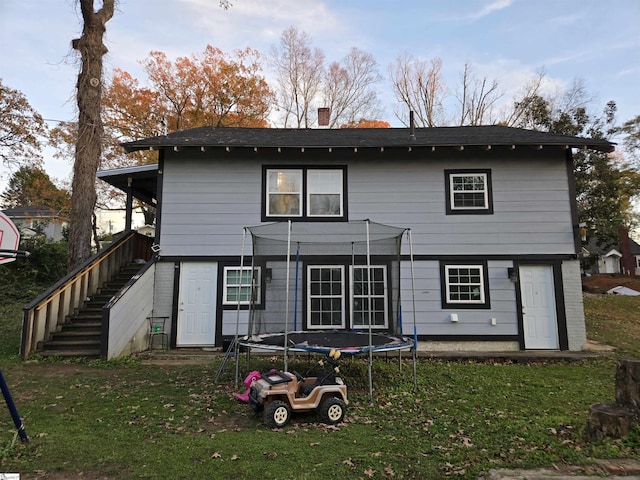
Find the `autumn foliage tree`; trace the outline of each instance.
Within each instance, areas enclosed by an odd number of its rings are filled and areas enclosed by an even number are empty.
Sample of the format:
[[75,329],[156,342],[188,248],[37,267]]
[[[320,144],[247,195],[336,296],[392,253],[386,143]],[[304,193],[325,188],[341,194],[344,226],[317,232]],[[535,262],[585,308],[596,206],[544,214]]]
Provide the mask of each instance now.
[[54,210],[69,214],[71,207],[71,198],[70,193],[66,189],[57,187],[46,172],[39,167],[35,167],[21,166],[10,178],[7,187],[0,196],[0,206],[3,208],[10,208],[41,205],[50,207]]
[[[267,127],[267,119],[272,103],[273,94],[261,73],[260,56],[258,52],[249,48],[236,51],[234,56],[225,55],[220,49],[208,45],[202,54],[189,57],[179,57],[172,61],[162,52],[154,51],[142,62],[151,86],[147,91],[134,90],[137,95],[148,96],[146,105],[152,104],[157,108],[152,118],[164,118],[169,131],[173,131],[201,126],[228,127]],[[121,102],[128,99],[121,97]]]
[[41,138],[46,132],[46,127],[42,118],[33,108],[23,94],[19,91],[11,88],[3,83],[0,77],[0,162],[7,167],[14,167],[22,165],[38,165],[41,161],[40,151],[41,143]]
[[357,121],[349,122],[340,126],[340,128],[390,128],[391,126],[388,122],[380,120],[370,119],[366,119],[362,118]]

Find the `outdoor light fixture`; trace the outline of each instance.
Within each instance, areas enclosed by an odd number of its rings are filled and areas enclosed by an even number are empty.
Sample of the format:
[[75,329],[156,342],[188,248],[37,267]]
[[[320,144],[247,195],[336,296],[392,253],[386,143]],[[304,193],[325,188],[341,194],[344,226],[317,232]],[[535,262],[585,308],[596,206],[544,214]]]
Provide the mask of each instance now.
[[510,268],[507,268],[508,276],[509,280],[513,283],[518,283],[518,273],[516,269],[512,267],[508,267]]
[[265,271],[265,282],[267,283],[271,283],[272,279],[272,269],[270,268],[266,268]]

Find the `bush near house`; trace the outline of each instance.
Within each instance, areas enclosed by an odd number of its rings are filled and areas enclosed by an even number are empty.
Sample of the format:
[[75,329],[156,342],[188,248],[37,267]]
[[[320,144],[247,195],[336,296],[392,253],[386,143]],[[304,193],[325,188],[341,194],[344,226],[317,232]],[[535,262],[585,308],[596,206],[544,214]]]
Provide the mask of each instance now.
[[0,266],[0,283],[4,300],[9,302],[18,301],[26,303],[64,276],[67,271],[67,255],[68,245],[66,241],[56,242],[48,240],[44,235],[40,234],[29,238],[23,238],[20,244],[20,249],[29,252],[29,256]]

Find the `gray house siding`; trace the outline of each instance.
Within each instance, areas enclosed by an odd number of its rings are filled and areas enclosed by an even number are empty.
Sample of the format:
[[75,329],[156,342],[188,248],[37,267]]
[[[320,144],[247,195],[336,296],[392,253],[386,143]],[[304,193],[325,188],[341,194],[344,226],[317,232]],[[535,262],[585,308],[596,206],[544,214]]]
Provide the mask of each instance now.
[[[497,158],[493,161],[478,159],[477,155],[463,152],[455,160],[442,155],[422,158],[415,162],[396,164],[392,155],[383,154],[383,160],[373,161],[356,156],[334,158],[329,154],[303,161],[297,155],[293,164],[348,165],[348,207],[350,219],[370,219],[377,222],[412,228],[415,254],[444,255],[469,254],[492,255],[575,254],[567,176],[563,152],[559,150],[555,161],[549,160],[543,153],[532,150],[527,156]],[[232,161],[180,157],[176,162],[169,153],[165,160],[164,173],[161,246],[163,256],[239,255],[242,227],[260,224],[261,170],[263,164],[284,164],[285,160],[278,157],[264,157],[259,154]],[[445,170],[450,169],[492,169],[494,215],[445,215]]]
[[[456,339],[501,342],[508,348],[517,348],[520,341],[517,285],[510,281],[507,270],[523,259],[569,258],[576,253],[565,153],[563,149],[519,149],[515,151],[487,152],[479,148],[455,152],[421,154],[414,159],[390,151],[378,154],[342,153],[266,154],[255,152],[228,157],[223,153],[166,151],[164,155],[161,216],[160,259],[156,273],[155,315],[172,313],[177,319],[176,290],[179,284],[176,265],[183,261],[237,262],[241,252],[243,227],[261,224],[262,165],[337,165],[347,167],[347,207],[349,220],[368,219],[377,222],[411,229],[415,262],[415,313],[417,332],[421,339],[445,342]],[[490,300],[489,308],[473,309],[442,308],[441,259],[486,261]],[[465,170],[490,169],[494,213],[486,215],[446,215],[446,170]],[[562,267],[563,291],[569,294],[566,310],[569,349],[583,349],[584,316],[578,288],[579,274],[568,260]],[[408,242],[403,238],[401,284],[404,335],[413,334],[413,309]],[[283,299],[266,296],[265,309],[256,311],[256,320],[266,326],[263,331],[283,331],[285,314]],[[236,319],[240,318],[240,334],[246,334],[248,311],[220,308],[216,316],[216,344],[224,336],[235,335]],[[273,282],[283,281],[285,268],[274,266]],[[304,326],[303,304],[300,300],[297,315],[299,328]],[[288,316],[291,327],[294,315],[292,305]],[[245,255],[252,255],[248,237]],[[305,292],[300,284],[298,298],[302,298]],[[457,314],[457,322],[451,321],[451,314]],[[221,298],[221,284],[216,297]]]
[[[470,335],[487,336],[517,336],[518,332],[514,284],[509,281],[506,271],[513,264],[508,261],[489,261],[488,266],[491,295],[491,308],[479,310],[459,309],[454,308],[442,309],[441,302],[440,269],[438,261],[417,261],[414,266],[415,284],[415,298],[416,312],[415,319],[419,335],[429,337]],[[410,266],[405,261],[401,273],[401,289],[404,335],[411,335],[413,330],[413,307]],[[451,322],[451,314],[457,314],[458,322]],[[495,317],[495,325],[490,321]]]

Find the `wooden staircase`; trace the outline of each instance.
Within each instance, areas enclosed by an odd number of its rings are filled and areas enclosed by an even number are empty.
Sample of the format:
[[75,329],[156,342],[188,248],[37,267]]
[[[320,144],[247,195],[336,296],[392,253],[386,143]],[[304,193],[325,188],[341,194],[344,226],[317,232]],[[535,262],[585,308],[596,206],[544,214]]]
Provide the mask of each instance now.
[[131,262],[122,267],[118,273],[92,296],[88,298],[83,307],[76,312],[66,317],[65,322],[60,325],[59,330],[52,333],[50,340],[38,343],[37,353],[42,356],[99,358],[101,353],[102,310],[104,306],[145,264]]

